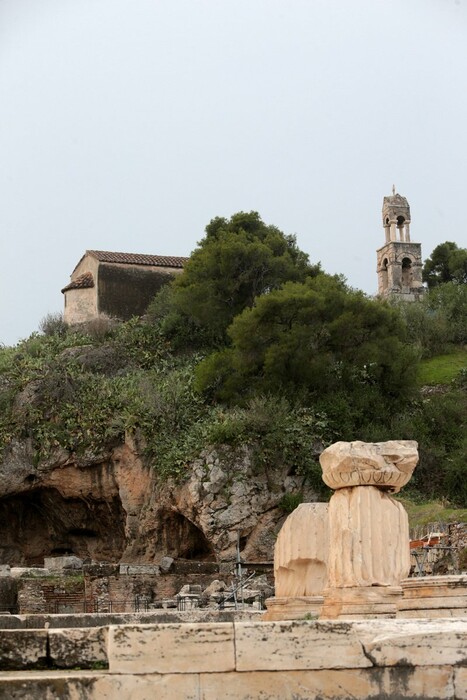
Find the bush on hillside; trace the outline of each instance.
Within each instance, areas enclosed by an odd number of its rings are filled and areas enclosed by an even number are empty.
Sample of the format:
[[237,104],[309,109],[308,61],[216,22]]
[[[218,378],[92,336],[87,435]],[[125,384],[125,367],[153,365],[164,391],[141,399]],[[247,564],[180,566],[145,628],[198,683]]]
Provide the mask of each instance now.
[[42,334],[49,336],[57,335],[60,336],[64,336],[68,329],[68,325],[65,323],[62,312],[57,312],[55,313],[49,313],[40,321],[39,325],[39,329]]
[[400,302],[397,306],[407,326],[408,341],[419,350],[421,357],[430,357],[447,352],[454,346],[467,343],[467,284],[459,284],[451,282],[436,286],[427,292],[419,302],[415,303]]
[[258,298],[254,307],[237,316],[228,331],[233,345],[208,357],[196,370],[196,387],[208,395],[223,401],[241,404],[258,393],[282,395],[307,407],[335,401],[337,396],[342,396],[345,404],[344,413],[362,409],[368,420],[379,414],[392,400],[401,404],[410,397],[416,378],[416,355],[405,342],[405,329],[397,311],[346,288],[341,280],[322,274],[304,283],[287,283],[282,289]]

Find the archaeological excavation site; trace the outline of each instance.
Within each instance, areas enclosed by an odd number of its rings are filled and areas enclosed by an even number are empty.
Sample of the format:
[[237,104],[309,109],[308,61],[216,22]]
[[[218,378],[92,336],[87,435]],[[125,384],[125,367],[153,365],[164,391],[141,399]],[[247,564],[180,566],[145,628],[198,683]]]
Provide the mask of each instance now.
[[467,178],[467,0],[0,0],[0,650],[0,700],[467,700],[467,252],[465,190]]
[[[284,518],[259,481],[236,479],[248,467],[246,456],[230,483],[220,460],[211,454],[198,464],[191,481],[152,500],[149,474],[139,465],[133,445],[116,451],[107,465],[51,465],[39,478],[43,481],[25,509],[23,487],[31,489],[29,475],[16,470],[15,495],[2,501],[2,541],[3,563],[0,568],[0,698],[150,698],[270,698],[464,698],[467,685],[467,574],[460,572],[458,558],[465,529],[456,527],[457,542],[448,532],[432,534],[430,540],[411,540],[405,507],[393,497],[408,483],[418,462],[417,442],[395,440],[382,443],[336,442],[320,454],[324,482],[334,491],[329,502],[303,502]],[[434,573],[441,559],[447,567],[445,574]]]

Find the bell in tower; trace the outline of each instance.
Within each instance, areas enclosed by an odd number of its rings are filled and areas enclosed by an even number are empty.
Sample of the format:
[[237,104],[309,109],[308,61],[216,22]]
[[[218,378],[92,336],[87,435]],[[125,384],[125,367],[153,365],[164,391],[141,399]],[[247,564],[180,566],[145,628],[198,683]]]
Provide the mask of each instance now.
[[396,298],[406,301],[415,301],[420,299],[425,290],[422,281],[422,263],[421,244],[411,242],[410,235],[410,209],[407,199],[396,192],[394,185],[392,195],[384,197],[382,211],[383,226],[385,233],[385,244],[377,252],[378,296],[385,298]]

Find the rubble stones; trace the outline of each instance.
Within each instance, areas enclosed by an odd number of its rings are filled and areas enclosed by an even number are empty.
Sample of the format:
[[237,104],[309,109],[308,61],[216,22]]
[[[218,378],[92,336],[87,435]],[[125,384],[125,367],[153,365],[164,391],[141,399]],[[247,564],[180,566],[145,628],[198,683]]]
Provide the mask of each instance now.
[[169,556],[166,556],[162,557],[159,564],[160,568],[160,569],[163,573],[167,573],[171,568],[174,562],[174,558],[173,558]]

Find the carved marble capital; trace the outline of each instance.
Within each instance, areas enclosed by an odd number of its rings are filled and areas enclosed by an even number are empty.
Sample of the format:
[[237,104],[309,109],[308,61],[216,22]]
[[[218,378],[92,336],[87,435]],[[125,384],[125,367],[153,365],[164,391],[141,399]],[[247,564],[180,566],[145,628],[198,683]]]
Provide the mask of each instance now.
[[324,450],[320,456],[320,461],[323,472],[323,481],[334,490],[356,486],[374,486],[388,492],[397,493],[410,479],[418,460],[418,445],[416,441],[406,440],[393,440],[379,443],[366,443],[361,441],[347,442],[337,442]]

